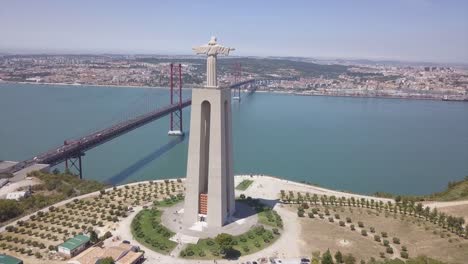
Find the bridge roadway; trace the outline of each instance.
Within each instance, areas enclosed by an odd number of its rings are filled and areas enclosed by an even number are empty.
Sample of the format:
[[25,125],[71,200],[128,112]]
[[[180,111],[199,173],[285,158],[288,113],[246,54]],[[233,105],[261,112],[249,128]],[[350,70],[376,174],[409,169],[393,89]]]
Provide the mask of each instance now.
[[66,159],[78,156],[88,150],[98,146],[112,139],[129,132],[137,128],[169,114],[180,109],[191,105],[191,99],[182,101],[181,105],[177,104],[170,105],[153,111],[119,123],[105,129],[93,133],[75,140],[69,140],[65,142],[65,144],[38,155],[31,159],[19,162],[13,166],[6,169],[1,172],[13,173],[37,163],[47,164],[53,166],[65,161]]
[[[133,130],[137,128],[160,118],[173,112],[191,105],[191,99],[186,100],[181,102],[181,106],[178,104],[173,104],[153,111],[128,120],[124,121],[102,130],[93,133],[78,139],[65,141],[63,145],[52,149],[46,152],[39,154],[33,158],[20,162],[6,169],[0,170],[0,173],[14,173],[35,164],[49,164],[50,166],[54,166],[68,159],[78,157],[88,150],[98,146],[110,140]],[[229,88],[235,88],[249,84],[256,84],[259,80],[249,79],[244,81],[230,85]]]

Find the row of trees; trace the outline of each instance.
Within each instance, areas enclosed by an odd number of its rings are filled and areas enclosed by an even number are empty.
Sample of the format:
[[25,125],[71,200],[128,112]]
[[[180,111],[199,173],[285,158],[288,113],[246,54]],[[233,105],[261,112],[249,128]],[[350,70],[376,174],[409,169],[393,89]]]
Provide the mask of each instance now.
[[446,263],[436,260],[430,258],[426,256],[419,256],[415,258],[405,260],[397,259],[399,258],[393,259],[378,260],[372,257],[366,262],[365,260],[360,260],[358,263],[356,259],[351,253],[347,254],[344,254],[338,251],[333,254],[328,250],[320,256],[320,252],[314,252],[311,264],[358,264],[356,263],[365,264],[446,264]]
[[[181,181],[174,181],[152,182],[148,184],[138,184],[134,186],[126,186],[122,188],[115,188],[107,191],[102,189],[102,185],[89,184],[56,172],[55,176],[51,174],[35,173],[31,176],[40,177],[44,182],[39,190],[56,190],[68,184],[74,187],[73,195],[93,191],[98,187],[102,190],[96,197],[89,199],[76,199],[61,207],[49,206],[49,212],[40,211],[36,214],[31,216],[28,221],[18,221],[16,226],[7,226],[5,230],[14,234],[0,234],[0,241],[3,240],[4,249],[17,251],[25,245],[37,247],[37,252],[42,258],[43,250],[53,246],[77,233],[89,233],[92,241],[95,234],[93,226],[104,226],[105,221],[112,222],[119,221],[119,217],[126,217],[130,205],[141,200],[150,201],[159,198],[151,194],[152,191],[162,191],[171,195],[176,191],[177,195],[183,188]],[[2,221],[16,217],[24,213],[21,206],[18,206],[18,202],[9,200],[0,200],[0,217]],[[23,239],[20,235],[29,235],[32,239]],[[121,197],[133,197],[127,200]],[[179,199],[179,196],[174,196],[174,199]],[[41,238],[35,241],[34,238]],[[15,234],[19,234],[18,238]]]
[[299,192],[295,193],[290,190],[288,194],[283,190],[281,190],[281,201],[287,203],[307,204],[312,204],[316,205],[320,204],[324,206],[330,205],[335,206],[345,206],[366,208],[373,209],[380,211],[385,210],[383,211],[398,213],[415,216],[437,224],[460,236],[464,236],[468,239],[468,224],[466,227],[464,217],[458,217],[445,214],[447,213],[439,212],[436,208],[432,209],[428,206],[424,207],[422,203],[417,203],[411,200],[404,199],[394,203],[389,200],[386,204],[381,200],[377,201],[373,199],[358,198],[352,197],[348,198],[344,197],[328,196],[327,195],[319,196],[316,194],[305,193],[305,196]]

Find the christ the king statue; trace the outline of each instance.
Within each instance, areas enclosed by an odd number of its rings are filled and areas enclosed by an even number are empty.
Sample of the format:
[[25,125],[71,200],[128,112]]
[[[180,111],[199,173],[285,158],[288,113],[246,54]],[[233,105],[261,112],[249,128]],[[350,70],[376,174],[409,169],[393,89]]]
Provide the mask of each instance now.
[[218,87],[217,82],[217,76],[216,67],[217,55],[220,54],[225,55],[229,55],[229,52],[236,50],[233,48],[225,47],[218,44],[216,37],[212,36],[210,40],[207,45],[201,45],[203,46],[193,48],[196,54],[205,54],[208,56],[207,61],[207,81],[206,86],[214,88]]

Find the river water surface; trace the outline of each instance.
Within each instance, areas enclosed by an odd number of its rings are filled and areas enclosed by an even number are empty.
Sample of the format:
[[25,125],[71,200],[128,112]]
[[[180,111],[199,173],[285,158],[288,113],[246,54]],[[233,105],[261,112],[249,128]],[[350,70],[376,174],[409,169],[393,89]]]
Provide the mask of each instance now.
[[[247,173],[266,174],[297,181],[306,181],[326,187],[363,193],[382,191],[410,194],[422,194],[443,190],[449,181],[461,179],[468,174],[468,103],[418,100],[297,96],[263,93],[257,93],[243,98],[242,103],[232,102],[235,174]],[[0,83],[0,160],[23,160],[61,144],[64,140],[81,136],[119,121],[167,104],[169,93],[167,89],[158,89],[14,84]],[[182,177],[186,174],[187,138],[181,141],[167,135],[170,120],[166,117],[138,129],[87,152],[84,158],[84,177],[114,183],[120,183],[148,179]],[[189,129],[190,107],[184,110],[184,127]],[[189,98],[191,91],[186,90],[183,95]]]

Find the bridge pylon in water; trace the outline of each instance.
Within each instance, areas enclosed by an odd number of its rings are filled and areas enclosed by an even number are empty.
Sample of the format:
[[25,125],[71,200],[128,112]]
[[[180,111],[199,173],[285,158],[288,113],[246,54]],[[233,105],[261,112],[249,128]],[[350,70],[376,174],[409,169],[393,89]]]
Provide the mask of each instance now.
[[[241,64],[239,63],[235,63],[234,66],[234,84],[239,83],[241,79]],[[239,87],[234,88],[233,95],[232,99],[241,101],[241,85],[237,86]]]
[[170,66],[170,105],[176,104],[180,105],[178,111],[171,112],[170,117],[170,129],[167,135],[174,136],[184,136],[183,127],[183,122],[182,99],[182,68],[181,64],[175,65],[171,63]]

